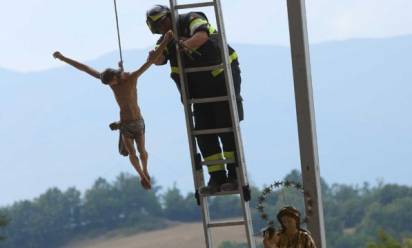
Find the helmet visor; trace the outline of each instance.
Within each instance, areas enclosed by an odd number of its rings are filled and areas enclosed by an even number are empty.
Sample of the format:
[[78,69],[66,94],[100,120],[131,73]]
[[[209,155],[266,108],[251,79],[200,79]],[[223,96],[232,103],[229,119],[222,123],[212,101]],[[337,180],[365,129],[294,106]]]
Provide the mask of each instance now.
[[161,12],[163,13],[158,13],[154,15],[148,15],[147,18],[146,22],[149,28],[152,32],[153,33],[160,33],[160,28],[163,22],[166,18],[168,13],[166,12]]

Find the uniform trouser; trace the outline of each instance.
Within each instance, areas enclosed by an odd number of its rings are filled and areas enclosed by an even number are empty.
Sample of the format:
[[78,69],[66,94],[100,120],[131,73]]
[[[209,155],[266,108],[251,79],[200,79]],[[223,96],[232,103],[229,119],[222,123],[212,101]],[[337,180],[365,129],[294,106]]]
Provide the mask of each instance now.
[[[216,102],[218,103],[195,104],[194,109],[195,125],[196,129],[210,129],[231,127],[232,123],[229,106],[228,102]],[[222,133],[220,134],[215,134],[201,135],[197,137],[197,143],[205,160],[235,159],[235,141],[233,133]],[[228,174],[229,177],[236,178],[236,163],[227,164]],[[223,163],[216,165],[210,165],[208,169],[210,173],[225,170]],[[238,108],[242,108],[242,103],[238,100]],[[219,137],[223,147],[221,148],[219,141]]]
[[[195,104],[193,105],[194,111],[195,127],[197,130],[206,129],[224,128],[232,127],[232,122],[229,104],[226,100],[222,102]],[[220,134],[199,135],[197,138],[197,142],[203,157],[206,160],[235,159],[235,141],[233,133],[222,133]],[[212,78],[207,81],[204,78],[201,83],[207,84],[214,87],[209,91],[214,91],[216,96],[226,95],[226,87],[224,77],[222,74],[216,78]],[[236,92],[238,96],[237,104],[239,120],[243,120],[243,108],[242,101],[240,97],[240,71],[232,66],[234,83],[236,86]],[[211,176],[217,172],[225,172],[224,164],[208,165],[208,170]],[[232,179],[237,179],[236,171],[237,163],[227,164],[228,177]],[[219,139],[222,144],[222,147],[220,146]]]

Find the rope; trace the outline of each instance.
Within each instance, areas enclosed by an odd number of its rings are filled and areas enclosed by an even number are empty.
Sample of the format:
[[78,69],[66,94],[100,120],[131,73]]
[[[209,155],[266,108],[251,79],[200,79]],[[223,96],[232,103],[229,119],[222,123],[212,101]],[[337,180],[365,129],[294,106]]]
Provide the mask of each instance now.
[[119,66],[120,66],[123,71],[123,60],[121,44],[120,34],[119,25],[118,16],[116,0],[114,0],[114,5],[116,21],[117,33],[118,38],[118,42],[120,58]]

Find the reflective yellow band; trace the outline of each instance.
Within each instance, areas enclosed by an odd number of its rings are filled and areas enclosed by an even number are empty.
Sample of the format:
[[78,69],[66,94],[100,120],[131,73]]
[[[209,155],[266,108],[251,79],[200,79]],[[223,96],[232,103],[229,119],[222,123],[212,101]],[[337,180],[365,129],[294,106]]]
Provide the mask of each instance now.
[[166,15],[166,13],[162,12],[164,13],[160,13],[157,15],[148,16],[152,19],[152,21],[156,22],[158,20],[162,17]]
[[[216,69],[211,71],[212,76],[215,77],[221,74],[224,70],[222,69]],[[230,55],[229,59],[229,63],[231,63],[238,58],[238,56],[236,52],[234,52]],[[176,74],[180,74],[178,73],[180,72],[178,67],[172,66],[171,68],[171,72]]]
[[235,152],[224,152],[224,157],[227,159],[235,159]]
[[219,160],[223,159],[222,153],[217,153],[212,155],[211,155],[207,157],[204,157],[205,162],[206,161]]
[[[219,171],[225,170],[225,168],[224,164],[216,164],[214,165],[209,165],[208,167],[208,171],[209,173]],[[205,161],[222,160],[223,158],[222,153],[217,153],[215,154],[214,154],[204,158]]]
[[189,25],[190,33],[192,35],[193,35],[195,30],[202,25],[207,24],[209,23],[205,20],[200,18],[195,18],[197,19],[192,20]]
[[208,31],[209,35],[216,33],[217,30],[205,20],[200,18],[196,18],[189,24],[190,34],[193,35],[196,29],[202,25],[208,24]]
[[222,69],[216,69],[211,72],[213,77],[215,77],[221,74],[224,70]]
[[212,26],[210,24],[208,29],[209,35],[214,34],[216,31],[216,29]]
[[177,67],[171,67],[171,71],[172,73],[179,74],[179,68]]
[[219,164],[215,165],[212,165],[208,166],[208,172],[210,173],[214,172],[221,171],[225,170],[225,168],[224,164]]
[[[221,74],[224,70],[225,69],[214,69],[216,70],[212,70],[212,72],[211,72],[213,77],[215,77]],[[230,65],[232,62],[238,58],[238,56],[236,52],[234,52],[230,55],[229,60]]]

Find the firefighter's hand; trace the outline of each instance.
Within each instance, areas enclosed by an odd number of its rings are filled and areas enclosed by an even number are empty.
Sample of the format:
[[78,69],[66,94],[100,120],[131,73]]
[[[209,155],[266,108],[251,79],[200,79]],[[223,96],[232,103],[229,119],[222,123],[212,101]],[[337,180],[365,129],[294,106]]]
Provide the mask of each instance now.
[[186,53],[187,55],[191,55],[191,54],[193,51],[194,50],[188,47],[183,39],[182,39],[180,40],[179,41],[179,45],[180,51]]
[[161,55],[157,57],[157,58],[156,60],[154,56],[155,54],[155,50],[150,50],[152,51],[149,51],[147,58],[147,62],[152,61],[156,65],[161,65],[163,64],[165,60],[165,56],[163,54],[159,54]]
[[174,35],[172,31],[173,30],[170,30],[164,34],[163,40],[170,41],[173,39]]

